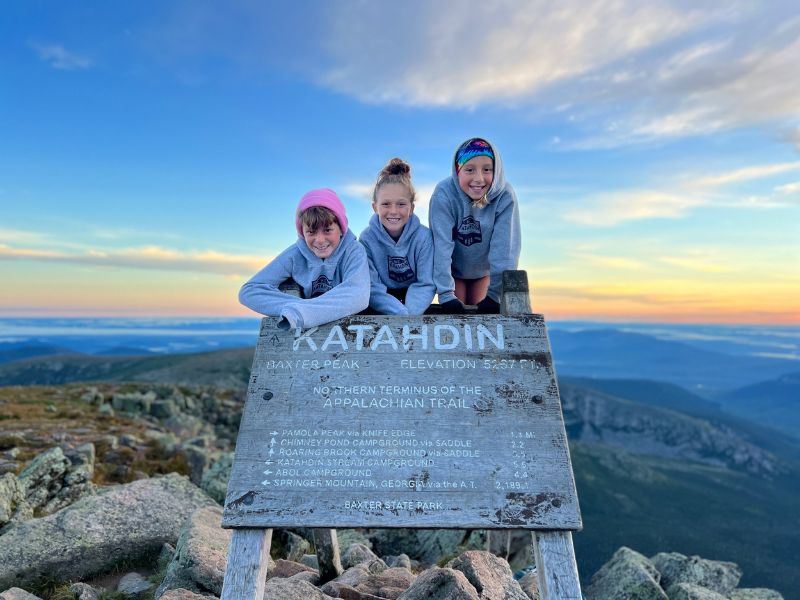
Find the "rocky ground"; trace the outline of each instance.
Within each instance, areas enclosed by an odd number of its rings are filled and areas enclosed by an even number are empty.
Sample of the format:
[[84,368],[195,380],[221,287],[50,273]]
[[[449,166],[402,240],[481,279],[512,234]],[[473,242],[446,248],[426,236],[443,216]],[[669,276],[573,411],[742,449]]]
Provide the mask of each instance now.
[[[96,386],[22,387],[0,388],[0,591],[0,600],[42,599],[192,599],[220,597],[231,531],[220,528],[221,510],[243,398],[242,390],[185,386],[105,384]],[[425,598],[522,600],[538,597],[535,573],[523,535],[504,559],[485,551],[488,542],[484,533],[447,530],[343,530],[339,532],[343,573],[329,581],[321,581],[310,529],[275,531],[265,598],[294,599],[412,600]],[[589,599],[736,600],[782,598],[772,590],[737,588],[742,571],[734,564],[667,552],[647,558],[628,548],[621,548],[582,588]]]

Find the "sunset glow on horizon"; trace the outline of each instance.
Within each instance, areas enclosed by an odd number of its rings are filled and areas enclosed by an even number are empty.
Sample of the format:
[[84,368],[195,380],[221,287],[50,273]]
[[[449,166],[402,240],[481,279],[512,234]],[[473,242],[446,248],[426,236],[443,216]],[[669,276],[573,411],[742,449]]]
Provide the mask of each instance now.
[[[243,282],[295,240],[294,209],[303,192],[316,187],[333,187],[344,201],[354,234],[368,225],[373,178],[390,157],[408,160],[418,192],[416,213],[427,224],[428,200],[436,183],[449,175],[454,147],[470,136],[487,136],[503,154],[505,175],[517,191],[522,227],[521,269],[528,271],[534,311],[551,320],[800,325],[800,93],[795,70],[800,61],[800,21],[790,3],[735,3],[725,9],[700,6],[688,11],[675,2],[657,0],[642,8],[631,0],[553,4],[508,0],[459,12],[451,3],[412,1],[385,27],[387,12],[379,3],[313,1],[296,6],[233,2],[225,5],[203,1],[159,3],[146,9],[89,2],[36,4],[12,2],[0,27],[3,81],[0,113],[0,317],[29,316],[248,316],[236,297]],[[484,36],[465,49],[474,21],[482,22]]]

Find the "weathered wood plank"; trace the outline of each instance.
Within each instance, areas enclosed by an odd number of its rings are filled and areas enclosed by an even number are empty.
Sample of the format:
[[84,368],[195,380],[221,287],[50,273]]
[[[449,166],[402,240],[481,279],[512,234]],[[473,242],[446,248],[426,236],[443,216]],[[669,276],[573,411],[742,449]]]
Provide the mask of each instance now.
[[262,600],[264,593],[272,535],[272,529],[263,529],[241,528],[233,531],[229,548],[221,598],[220,600]]
[[500,303],[500,310],[501,314],[513,315],[514,314],[531,314],[531,306],[530,295],[526,271],[518,270],[516,271],[505,271],[503,274],[503,291]]
[[581,592],[571,532],[567,531],[537,531],[532,533],[533,539],[533,549],[537,570],[537,576],[541,600],[582,600]]
[[[533,554],[537,565],[537,576],[541,600],[582,600],[571,531],[538,531],[532,533]],[[501,313],[506,314],[526,314],[531,312],[530,296],[527,275],[525,271],[506,271],[503,275],[503,296],[501,300]]]
[[223,526],[394,527],[424,527],[580,529],[581,525],[558,392],[542,315],[446,315],[413,317],[355,316],[303,332],[278,331],[275,318],[263,320],[225,506]]
[[497,556],[507,560],[510,553],[511,530],[489,530],[488,532],[487,541],[488,551]]
[[340,557],[340,552],[338,542],[338,538],[334,529],[326,529],[318,528],[313,530],[314,542],[319,566],[320,578],[320,583],[325,583],[337,577],[342,574],[343,570]]

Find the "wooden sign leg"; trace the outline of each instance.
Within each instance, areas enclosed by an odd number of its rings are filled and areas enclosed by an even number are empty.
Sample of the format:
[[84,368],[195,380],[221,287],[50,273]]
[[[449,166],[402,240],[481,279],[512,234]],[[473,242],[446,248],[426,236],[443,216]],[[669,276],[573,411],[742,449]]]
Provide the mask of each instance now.
[[320,583],[325,583],[337,577],[342,574],[343,568],[341,562],[337,535],[335,529],[328,529],[314,528],[314,542],[319,566],[320,578]]
[[228,555],[222,591],[221,600],[262,600],[264,594],[272,536],[272,529],[237,528],[233,530]]
[[[537,576],[541,600],[582,600],[571,531],[534,531],[532,535],[533,554],[537,568]],[[502,314],[531,314],[531,307],[528,281],[526,271],[504,271],[503,276],[503,292],[500,303]]]
[[500,530],[492,529],[488,531],[488,551],[498,557],[508,560],[510,552],[510,546],[511,530]]
[[541,600],[582,600],[571,531],[536,531],[532,534],[533,551],[537,568],[537,576]]

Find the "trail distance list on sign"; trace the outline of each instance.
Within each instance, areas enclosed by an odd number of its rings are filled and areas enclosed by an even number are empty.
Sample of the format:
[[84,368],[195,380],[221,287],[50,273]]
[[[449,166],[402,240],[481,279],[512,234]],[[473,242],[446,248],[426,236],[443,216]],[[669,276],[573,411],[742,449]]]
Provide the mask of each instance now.
[[355,316],[312,329],[290,332],[277,330],[275,318],[263,319],[224,509],[223,527],[280,527],[300,524],[313,527],[426,527],[580,529],[581,523],[556,381],[544,322],[540,315],[502,316],[445,316],[411,317]]

